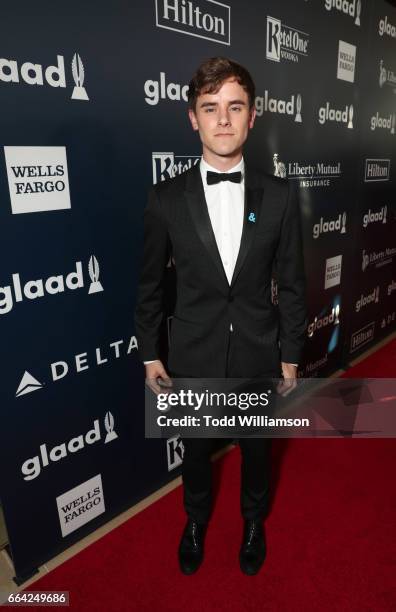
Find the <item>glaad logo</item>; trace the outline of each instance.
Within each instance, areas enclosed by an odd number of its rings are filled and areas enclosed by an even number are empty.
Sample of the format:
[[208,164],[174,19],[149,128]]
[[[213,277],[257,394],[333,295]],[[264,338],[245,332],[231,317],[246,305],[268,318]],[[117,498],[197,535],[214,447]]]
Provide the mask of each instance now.
[[289,162],[287,170],[285,163],[279,160],[279,156],[276,152],[273,156],[274,171],[274,175],[283,178],[287,176],[291,179],[300,180],[300,188],[319,187],[330,186],[331,179],[341,177],[341,162],[329,164],[329,163],[318,162],[310,164],[306,164],[298,162]]
[[365,296],[362,293],[360,297],[356,302],[355,307],[355,311],[358,313],[361,309],[369,304],[374,303],[378,303],[379,301],[379,291],[380,289],[378,285],[371,293]]
[[166,440],[168,472],[181,465],[183,461],[184,451],[184,447],[183,442],[179,434],[175,436],[170,438]]
[[[29,85],[44,86],[44,79],[47,85],[56,88],[66,88],[66,78],[64,57],[61,55],[57,55],[57,64],[48,66],[44,71],[42,64],[28,62],[24,62],[19,69],[17,61],[4,58],[0,58],[0,81],[8,83],[20,83],[22,81]],[[73,78],[76,85],[70,98],[78,100],[87,100],[89,99],[83,86],[84,78],[84,68],[80,56],[76,53],[73,58],[71,65]]]
[[353,45],[339,39],[338,59],[337,74],[338,79],[343,80],[354,83],[355,72],[356,54],[356,46]]
[[[56,462],[66,458],[69,453],[75,453],[85,448],[85,445],[91,445],[103,439],[100,429],[99,419],[95,419],[92,428],[86,434],[82,434],[72,438],[66,443],[62,443],[55,446],[49,451],[45,443],[40,445],[39,450],[39,454],[26,460],[21,466],[21,470],[24,480],[29,481],[35,479],[40,475],[42,468],[49,466],[50,462]],[[107,412],[104,419],[105,429],[107,433],[104,442],[105,444],[119,437],[114,430],[114,419],[111,413]]]
[[15,214],[71,209],[66,151],[66,147],[35,147],[5,146],[4,149],[12,213]]
[[177,156],[172,152],[157,152],[152,154],[153,185],[159,182],[176,176],[191,168],[199,162],[202,156]]
[[[100,347],[95,347],[93,356],[87,351],[75,355],[71,361],[62,360],[56,361],[50,364],[50,377],[52,382],[56,382],[67,376],[73,368],[77,374],[87,370],[92,366],[100,366],[108,363],[108,362],[121,357],[121,346],[126,356],[130,355],[133,350],[137,350],[138,346],[136,336],[133,335],[125,341],[122,339],[109,343],[110,350]],[[42,384],[27,371],[25,371],[16,393],[16,397],[44,388]]]
[[365,182],[388,181],[390,177],[390,159],[365,159]]
[[391,86],[393,89],[393,93],[396,93],[396,76],[392,70],[387,70],[384,66],[383,60],[381,58],[379,66],[379,85],[381,88],[385,85]]
[[330,102],[326,102],[326,106],[319,109],[318,118],[319,123],[323,125],[324,124],[329,121],[347,124],[347,129],[353,129],[353,121],[354,109],[352,103],[349,107],[347,104],[344,110],[336,109],[330,107]]
[[188,84],[183,86],[176,83],[166,83],[166,75],[164,72],[160,72],[160,81],[146,80],[144,84],[144,91],[146,95],[145,99],[146,103],[153,106],[158,104],[160,99],[163,100],[167,99],[173,101],[179,101],[183,100],[187,103],[188,99],[188,92],[189,86]]
[[372,131],[376,130],[377,128],[389,130],[391,135],[395,135],[396,114],[394,113],[389,115],[389,117],[380,117],[378,110],[376,114],[377,115],[373,115],[370,120],[370,127]]
[[57,497],[56,500],[61,528],[62,536],[66,536],[95,518],[105,512],[105,508],[102,482],[100,473],[92,478]]
[[85,73],[83,64],[80,56],[76,53],[73,58],[72,63],[72,73],[75,84],[72,95],[72,99],[85,100],[89,100],[85,87],[83,87]]
[[278,99],[270,97],[268,90],[266,90],[264,97],[257,96],[255,99],[255,105],[258,116],[262,116],[263,112],[267,112],[294,116],[294,121],[298,123],[302,123],[302,117],[301,113],[302,107],[302,98],[300,94],[295,97],[293,94],[289,100]]
[[372,340],[373,340],[374,336],[375,322],[371,322],[365,326],[351,335],[350,352],[353,352],[359,348]]
[[322,234],[327,233],[338,231],[342,234],[346,234],[346,222],[347,216],[345,210],[341,215],[341,212],[337,218],[329,221],[324,221],[322,216],[320,219],[319,223],[313,225],[313,238],[316,239]]
[[325,8],[329,11],[335,9],[348,15],[355,18],[354,24],[360,27],[361,23],[360,18],[362,5],[361,0],[343,0],[325,0]]
[[307,332],[309,338],[313,337],[314,333],[319,330],[325,327],[332,325],[336,326],[340,323],[339,319],[340,307],[341,306],[337,305],[335,307],[333,306],[330,314],[322,316],[319,315],[319,317],[315,316],[314,321],[308,325]]
[[[14,302],[21,302],[26,298],[30,300],[45,297],[45,293],[52,295],[59,293],[63,293],[66,289],[74,290],[84,287],[84,279],[82,269],[82,261],[76,262],[76,271],[71,272],[64,277],[63,275],[51,276],[46,279],[30,280],[22,285],[19,273],[12,274],[12,285],[0,287],[0,314],[5,314],[13,310]],[[99,266],[95,256],[91,256],[88,267],[91,283],[88,292],[89,294],[103,291],[103,287],[99,281]]]
[[266,58],[273,61],[279,62],[283,59],[294,62],[299,62],[299,57],[303,57],[308,55],[309,34],[303,32],[284,24],[278,19],[267,16],[267,31],[266,54]]
[[370,224],[376,222],[380,222],[383,224],[387,224],[387,204],[386,206],[381,207],[380,211],[376,212],[372,212],[369,208],[368,212],[363,215],[363,227],[366,228]]
[[396,38],[396,27],[389,22],[388,21],[388,16],[383,17],[385,18],[379,21],[379,34],[381,37],[385,34],[393,38]]
[[156,0],[156,26],[200,38],[227,45],[231,45],[230,24],[231,8],[227,5],[214,0],[200,0],[200,2],[195,2],[183,0]]

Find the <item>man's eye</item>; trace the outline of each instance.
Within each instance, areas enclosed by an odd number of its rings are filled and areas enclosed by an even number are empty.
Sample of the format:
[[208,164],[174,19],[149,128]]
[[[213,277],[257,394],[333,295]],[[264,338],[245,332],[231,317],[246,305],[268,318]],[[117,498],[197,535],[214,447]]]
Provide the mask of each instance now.
[[211,112],[215,111],[214,110],[213,108],[206,108],[205,111],[206,113]]
[[242,107],[238,106],[234,106],[236,107],[231,107],[231,111],[232,110],[240,111]]

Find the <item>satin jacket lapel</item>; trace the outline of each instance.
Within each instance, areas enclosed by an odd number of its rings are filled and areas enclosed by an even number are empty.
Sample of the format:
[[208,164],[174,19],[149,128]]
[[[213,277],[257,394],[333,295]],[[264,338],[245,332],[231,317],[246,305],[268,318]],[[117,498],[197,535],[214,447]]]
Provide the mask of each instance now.
[[244,217],[240,247],[231,283],[231,287],[234,284],[241,270],[252,243],[258,224],[264,190],[263,187],[254,184],[252,173],[245,163],[245,187],[244,210]]
[[199,164],[198,162],[186,175],[186,182],[185,195],[191,216],[198,234],[202,242],[209,253],[223,282],[228,287],[228,280],[220,256],[207,207]]

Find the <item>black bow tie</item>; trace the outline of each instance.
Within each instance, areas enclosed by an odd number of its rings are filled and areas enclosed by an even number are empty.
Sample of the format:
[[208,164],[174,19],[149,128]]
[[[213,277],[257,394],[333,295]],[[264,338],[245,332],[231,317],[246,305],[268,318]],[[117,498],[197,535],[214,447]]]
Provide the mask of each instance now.
[[206,176],[207,174],[207,184],[212,185],[220,182],[221,181],[230,181],[236,183],[241,183],[242,174],[241,172],[223,173],[215,172],[211,171],[207,171]]

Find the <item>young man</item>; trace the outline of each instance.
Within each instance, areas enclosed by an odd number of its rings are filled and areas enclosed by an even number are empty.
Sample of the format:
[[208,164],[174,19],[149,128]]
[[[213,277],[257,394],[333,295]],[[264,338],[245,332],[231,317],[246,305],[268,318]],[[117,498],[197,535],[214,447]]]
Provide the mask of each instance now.
[[[169,377],[158,355],[158,336],[163,315],[162,306],[164,272],[171,253],[176,268],[177,298],[172,324],[168,363],[171,376],[203,378],[279,376],[294,380],[304,342],[306,325],[305,286],[299,208],[288,181],[258,172],[244,162],[242,153],[244,144],[256,119],[254,83],[248,71],[237,63],[223,57],[213,57],[200,64],[189,85],[189,116],[193,130],[198,131],[202,144],[201,162],[181,175],[157,185],[151,189],[144,217],[144,252],[135,317],[140,356],[146,366],[146,379],[168,381]],[[240,502],[244,526],[239,558],[241,570],[248,575],[256,574],[264,561],[266,550],[262,521],[268,510],[270,440],[265,438],[240,438],[239,443],[242,453]],[[182,474],[185,511],[188,517],[179,546],[179,563],[183,573],[190,574],[197,570],[203,559],[203,544],[211,509],[211,457],[214,439],[185,438]],[[276,268],[279,308],[273,305],[271,299],[272,266]]]

